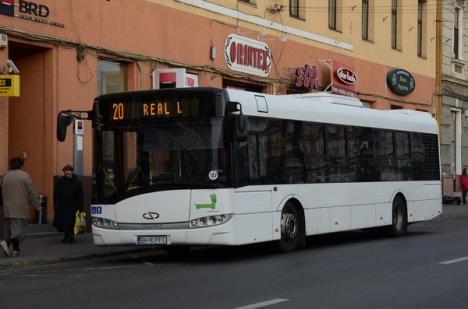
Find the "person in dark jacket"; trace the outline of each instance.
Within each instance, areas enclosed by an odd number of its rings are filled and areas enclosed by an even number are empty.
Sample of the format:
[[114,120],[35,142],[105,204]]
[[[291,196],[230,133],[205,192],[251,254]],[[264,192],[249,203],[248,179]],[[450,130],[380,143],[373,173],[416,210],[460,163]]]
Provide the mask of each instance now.
[[82,184],[78,177],[74,172],[72,165],[66,165],[63,169],[64,175],[57,183],[54,190],[54,208],[55,214],[53,224],[57,230],[64,233],[63,242],[74,243],[74,228],[76,212],[77,210],[82,211],[83,207],[83,189]]

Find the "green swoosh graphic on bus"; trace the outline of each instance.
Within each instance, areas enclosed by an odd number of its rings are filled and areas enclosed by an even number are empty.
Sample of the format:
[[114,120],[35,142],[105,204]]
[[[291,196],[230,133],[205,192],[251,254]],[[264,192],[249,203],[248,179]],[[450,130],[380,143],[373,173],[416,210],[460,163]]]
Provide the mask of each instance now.
[[197,209],[215,209],[217,200],[216,194],[210,194],[211,202],[212,203],[206,204],[195,204],[195,205]]

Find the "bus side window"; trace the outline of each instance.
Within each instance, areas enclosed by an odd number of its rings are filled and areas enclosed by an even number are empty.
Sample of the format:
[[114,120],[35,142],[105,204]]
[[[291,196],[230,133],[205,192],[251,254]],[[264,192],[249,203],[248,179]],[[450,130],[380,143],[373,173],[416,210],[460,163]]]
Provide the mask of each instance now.
[[376,166],[374,160],[373,150],[374,146],[373,141],[373,130],[370,128],[364,128],[356,128],[357,153],[358,175],[358,181],[375,181],[378,175],[376,175]]
[[409,134],[406,132],[395,132],[396,155],[396,159],[398,163],[398,180],[407,180],[412,177],[410,173],[411,169],[409,139]]
[[284,128],[286,148],[286,160],[285,164],[286,168],[285,182],[290,184],[299,183],[304,183],[305,179],[304,166],[303,143],[302,131],[303,124],[299,121],[285,121],[285,128]]
[[320,183],[325,181],[325,167],[326,163],[324,151],[324,126],[317,124],[308,123],[304,123],[303,127],[304,151],[303,153],[304,155],[305,180],[306,183]]
[[424,150],[423,133],[411,133],[410,135],[411,139],[410,143],[411,147],[410,146],[411,152],[411,176],[413,180],[425,180],[424,163]]
[[375,145],[375,155],[376,165],[379,171],[380,177],[379,181],[388,181],[397,180],[395,176],[396,168],[397,165],[395,160],[394,153],[393,132],[379,129],[374,129]]
[[248,143],[249,183],[254,184],[258,184],[267,183],[269,180],[269,172],[268,137],[268,119],[250,117],[248,121]]

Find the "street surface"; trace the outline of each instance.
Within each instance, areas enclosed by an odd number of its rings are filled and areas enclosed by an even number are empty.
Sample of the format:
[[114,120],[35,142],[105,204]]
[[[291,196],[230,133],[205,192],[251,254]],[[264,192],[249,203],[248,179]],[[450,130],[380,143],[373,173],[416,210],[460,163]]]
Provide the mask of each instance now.
[[173,259],[160,250],[142,252],[76,262],[0,271],[0,308],[243,308],[449,308],[468,308],[468,211],[455,215],[446,215],[433,221],[411,225],[407,236],[399,238],[389,238],[382,234],[359,231],[309,237],[307,249],[288,254],[277,254],[267,245],[247,246],[235,248],[204,248],[193,250],[188,257]]

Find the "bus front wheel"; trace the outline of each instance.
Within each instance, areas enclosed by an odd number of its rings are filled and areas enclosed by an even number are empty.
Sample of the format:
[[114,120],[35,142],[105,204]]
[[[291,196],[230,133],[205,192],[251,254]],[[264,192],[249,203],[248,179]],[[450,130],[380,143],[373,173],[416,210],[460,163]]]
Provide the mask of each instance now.
[[282,252],[289,252],[294,250],[300,245],[300,241],[304,238],[303,220],[301,220],[301,215],[297,208],[291,203],[287,203],[284,207],[282,211],[281,218],[281,238],[278,242],[278,249]]
[[405,201],[401,195],[397,195],[393,201],[392,212],[392,224],[389,229],[391,236],[398,237],[404,235],[407,231],[407,224],[408,226],[407,217],[407,209]]

